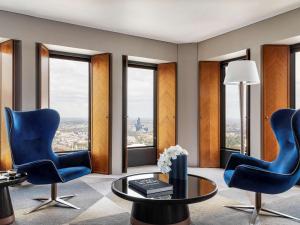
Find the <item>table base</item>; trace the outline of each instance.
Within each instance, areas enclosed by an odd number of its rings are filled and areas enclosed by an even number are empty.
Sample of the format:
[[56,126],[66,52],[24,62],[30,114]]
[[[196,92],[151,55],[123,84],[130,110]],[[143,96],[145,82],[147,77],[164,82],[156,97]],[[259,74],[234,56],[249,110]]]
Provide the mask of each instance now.
[[0,225],[7,225],[12,224],[15,220],[15,219],[14,215],[11,215],[11,216],[4,218],[0,218]]
[[190,225],[191,221],[190,222],[190,217],[188,205],[182,204],[162,204],[140,203],[133,203],[131,215],[131,224],[134,225]]
[[5,187],[1,187],[0,190],[0,225],[4,225],[11,224],[14,222],[14,216],[13,209],[10,196],[8,187],[7,186]]

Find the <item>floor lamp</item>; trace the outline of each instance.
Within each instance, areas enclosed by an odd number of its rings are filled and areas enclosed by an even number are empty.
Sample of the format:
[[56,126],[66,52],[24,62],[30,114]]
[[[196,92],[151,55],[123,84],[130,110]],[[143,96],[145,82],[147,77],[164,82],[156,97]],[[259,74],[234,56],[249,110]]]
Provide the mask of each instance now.
[[247,60],[236,60],[238,61],[229,62],[224,81],[224,85],[239,85],[239,90],[240,108],[240,112],[241,134],[241,148],[240,153],[243,154],[247,154],[247,153],[244,142],[244,127],[245,117],[244,113],[245,105],[245,95],[246,85],[255,85],[260,83],[260,81],[255,61]]

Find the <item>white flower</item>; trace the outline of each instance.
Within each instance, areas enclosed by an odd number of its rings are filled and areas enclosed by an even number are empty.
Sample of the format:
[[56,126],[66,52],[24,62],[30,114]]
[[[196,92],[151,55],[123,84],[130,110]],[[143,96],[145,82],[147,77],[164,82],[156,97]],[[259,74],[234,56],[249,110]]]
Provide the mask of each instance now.
[[157,163],[157,164],[159,168],[162,173],[167,173],[171,171],[171,166],[172,164],[171,159],[173,160],[177,159],[177,156],[180,155],[188,155],[188,154],[187,150],[183,149],[181,146],[177,145],[176,146],[172,146],[167,149],[166,148],[162,154],[160,154],[160,157]]

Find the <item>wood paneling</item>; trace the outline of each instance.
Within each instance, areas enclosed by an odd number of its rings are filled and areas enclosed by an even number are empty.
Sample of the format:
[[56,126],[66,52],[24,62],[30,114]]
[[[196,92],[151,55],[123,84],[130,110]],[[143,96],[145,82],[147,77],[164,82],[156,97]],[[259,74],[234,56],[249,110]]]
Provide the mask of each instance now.
[[165,148],[167,148],[176,144],[176,97],[177,67],[176,63],[166,63],[158,65],[157,82],[157,152],[159,158],[159,153],[163,152]]
[[4,111],[4,107],[8,107],[13,108],[13,80],[14,74],[13,76],[14,71],[13,66],[13,40],[9,40],[0,44],[0,59],[1,69],[0,73],[1,77],[1,113],[0,111],[1,118],[1,122],[0,133],[1,137],[0,150],[0,170],[6,170],[12,168],[12,162],[9,143],[8,142],[6,129]]
[[199,63],[199,129],[199,167],[220,167],[220,62],[208,62],[204,61]]
[[91,151],[93,172],[107,174],[111,174],[111,97],[110,93],[111,87],[110,81],[111,65],[111,54],[102,54],[96,55],[91,57]]
[[289,96],[289,83],[290,79],[289,72],[289,59],[290,53],[289,46],[281,45],[264,45],[263,48],[263,56],[262,62],[263,70],[262,86],[263,90],[262,123],[262,144],[263,148],[262,157],[265,160],[270,161],[274,160],[277,156],[278,152],[278,145],[270,125],[270,120],[272,113],[281,108],[285,108],[289,107],[290,103]]
[[38,43],[37,46],[37,83],[38,81],[37,88],[37,93],[38,91],[37,98],[37,108],[48,108],[49,106],[49,50],[42,44]]

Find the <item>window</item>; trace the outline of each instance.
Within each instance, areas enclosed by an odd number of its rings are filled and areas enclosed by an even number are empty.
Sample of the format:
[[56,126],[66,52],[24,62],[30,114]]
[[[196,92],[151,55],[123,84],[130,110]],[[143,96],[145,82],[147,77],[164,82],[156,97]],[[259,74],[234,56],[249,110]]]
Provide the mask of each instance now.
[[155,146],[154,118],[154,76],[155,74],[153,69],[132,67],[128,66],[127,85],[127,148]]
[[[241,140],[240,142],[241,134],[240,112],[239,103],[239,86],[235,85],[226,85],[225,88],[225,142],[225,148],[239,150],[241,145]],[[227,69],[227,65],[225,68],[225,75],[227,70]]]
[[61,119],[60,124],[53,142],[53,146],[54,151],[59,152],[72,151],[85,149],[89,149],[89,68],[90,64],[89,61],[65,57],[56,57],[50,54],[49,67],[49,107],[58,111]]
[[[230,61],[239,60],[245,60],[246,56],[222,62],[221,65],[222,78],[221,81],[221,94],[222,92],[221,101],[221,148],[235,151],[239,151],[241,147],[241,131],[240,112],[239,85],[224,85],[223,82],[226,75],[227,68]],[[246,118],[250,118],[249,117],[250,104],[249,97],[249,89],[247,86],[246,92],[247,92],[244,106],[245,106],[244,112],[246,112]],[[247,119],[246,124],[244,124],[244,128],[245,140],[248,133],[249,125],[249,119]],[[246,148],[249,144],[249,136],[246,143]]]
[[297,45],[291,46],[291,83],[291,106],[294,108],[299,109],[300,107],[300,44],[295,44]]

